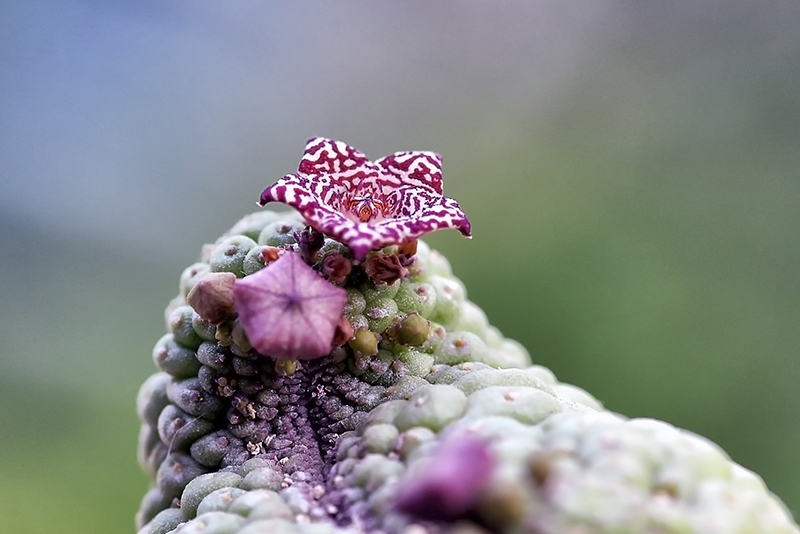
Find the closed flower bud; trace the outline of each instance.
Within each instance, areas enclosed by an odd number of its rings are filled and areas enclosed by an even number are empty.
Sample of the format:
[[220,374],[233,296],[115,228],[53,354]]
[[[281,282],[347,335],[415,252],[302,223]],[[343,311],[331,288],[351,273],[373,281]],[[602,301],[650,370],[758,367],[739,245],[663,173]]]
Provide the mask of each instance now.
[[399,344],[418,347],[423,345],[427,340],[430,334],[431,329],[430,322],[415,312],[409,314],[403,319],[392,326],[389,332],[390,338],[396,340]]
[[378,348],[378,343],[380,340],[380,336],[367,329],[359,329],[354,333],[354,337],[349,341],[349,345],[355,350],[366,355],[372,355],[377,354]]
[[215,272],[205,274],[198,281],[187,296],[187,302],[197,313],[201,318],[212,323],[220,323],[233,317],[235,313],[235,307],[233,291],[233,287],[236,280],[236,275],[229,272]]

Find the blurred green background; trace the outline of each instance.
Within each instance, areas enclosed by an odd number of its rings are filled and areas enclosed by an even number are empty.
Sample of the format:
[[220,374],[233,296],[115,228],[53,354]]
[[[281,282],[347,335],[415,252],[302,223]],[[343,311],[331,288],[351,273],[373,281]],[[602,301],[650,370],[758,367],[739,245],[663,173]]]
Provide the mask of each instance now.
[[306,138],[317,134],[344,140],[374,157],[406,149],[432,149],[444,155],[445,193],[458,199],[474,225],[473,241],[445,231],[427,240],[447,255],[472,297],[507,336],[518,339],[562,380],[580,385],[623,415],[658,417],[721,443],[734,460],[758,472],[796,515],[800,512],[800,348],[800,68],[800,4],[793,2],[722,1],[685,3],[474,1],[269,2],[29,0],[0,4],[0,466],[0,520],[6,533],[133,532],[133,515],[148,483],[136,464],[135,391],[154,368],[149,352],[164,329],[162,310],[177,291],[179,273],[198,256],[200,248],[249,211],[263,188],[296,167]]

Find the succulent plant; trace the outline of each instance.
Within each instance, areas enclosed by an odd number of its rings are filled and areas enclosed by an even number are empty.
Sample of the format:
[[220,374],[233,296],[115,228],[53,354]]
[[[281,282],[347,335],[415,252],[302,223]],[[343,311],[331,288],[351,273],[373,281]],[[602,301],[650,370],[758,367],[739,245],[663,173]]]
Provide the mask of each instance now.
[[[453,275],[448,260],[416,238],[437,228],[454,227],[469,235],[469,224],[454,201],[442,196],[440,158],[429,152],[404,152],[373,162],[343,143],[317,138],[310,140],[299,171],[267,189],[260,200],[293,203],[300,213],[263,211],[243,217],[180,276],[180,290],[166,310],[168,333],[157,342],[152,355],[159,371],[143,383],[136,403],[140,419],[139,462],[154,481],[135,517],[140,534],[393,533],[670,534],[697,533],[776,534],[800,532],[779,500],[767,491],[759,476],[732,462],[719,447],[701,437],[652,419],[628,419],[607,411],[585,390],[558,382],[551,371],[534,363],[523,346],[502,336]],[[312,204],[326,194],[325,187],[334,187],[321,208]]]

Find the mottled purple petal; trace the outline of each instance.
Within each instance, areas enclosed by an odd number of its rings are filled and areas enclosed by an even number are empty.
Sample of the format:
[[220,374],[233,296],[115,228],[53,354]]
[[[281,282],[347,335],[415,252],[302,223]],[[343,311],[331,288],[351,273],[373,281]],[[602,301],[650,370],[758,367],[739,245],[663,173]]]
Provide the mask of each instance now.
[[[404,152],[398,152],[380,159],[374,163],[383,170],[384,176],[393,176],[396,180],[390,184],[395,187],[406,186],[429,189],[441,196],[443,192],[441,165],[441,156],[433,152],[425,151],[408,151]],[[383,193],[388,194],[389,190]]]
[[415,211],[408,213],[399,213],[397,217],[379,222],[375,226],[393,230],[405,236],[403,241],[407,241],[439,229],[456,229],[466,237],[471,237],[471,225],[455,199],[447,197],[440,197],[436,199],[430,199],[428,203],[422,205]]
[[428,462],[426,469],[406,482],[400,489],[397,499],[397,509],[401,512],[422,520],[445,521],[455,521],[464,517],[475,505],[482,489],[491,476],[494,464],[486,443],[480,438],[466,434],[446,440]]
[[302,213],[307,212],[312,213],[315,208],[323,206],[338,212],[341,205],[341,200],[348,191],[349,181],[337,182],[329,175],[318,175],[288,174],[263,191],[258,204],[263,206],[270,202],[276,201],[290,205]]
[[275,262],[255,273],[237,281],[233,287],[239,319],[252,345],[260,353],[277,358],[311,359],[326,355],[330,352],[335,329],[347,301],[346,292],[323,279],[295,253],[287,252]]
[[374,170],[372,162],[360,151],[342,142],[320,137],[316,137],[308,139],[304,153],[298,168],[298,173],[307,174],[322,174],[332,176],[336,182],[343,179],[351,180],[359,175],[358,173],[367,170]]

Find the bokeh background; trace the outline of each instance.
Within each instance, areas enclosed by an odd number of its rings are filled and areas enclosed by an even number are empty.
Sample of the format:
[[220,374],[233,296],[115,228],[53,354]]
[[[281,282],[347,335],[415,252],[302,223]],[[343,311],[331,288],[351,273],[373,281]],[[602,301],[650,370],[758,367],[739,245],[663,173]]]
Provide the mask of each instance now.
[[474,225],[473,241],[442,231],[428,241],[448,256],[472,297],[504,333],[526,344],[536,362],[552,368],[560,379],[586,388],[616,412],[663,419],[709,437],[723,446],[734,460],[758,472],[796,515],[800,510],[800,272],[800,3],[793,1],[632,2],[618,1],[424,1],[272,2],[27,0],[0,3],[0,523],[5,533],[133,532],[133,514],[148,484],[134,460],[138,428],[133,402],[139,385],[154,369],[150,350],[164,329],[162,310],[177,290],[180,271],[197,258],[200,248],[249,211],[263,188],[296,167],[307,137],[319,135],[341,139],[376,157],[398,150],[429,149],[444,154],[445,193],[458,199]]

